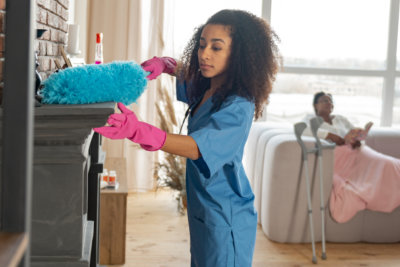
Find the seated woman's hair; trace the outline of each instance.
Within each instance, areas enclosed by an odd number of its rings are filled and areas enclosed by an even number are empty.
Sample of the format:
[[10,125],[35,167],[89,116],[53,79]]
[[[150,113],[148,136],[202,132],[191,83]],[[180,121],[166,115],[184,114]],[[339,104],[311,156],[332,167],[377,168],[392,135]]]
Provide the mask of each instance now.
[[314,94],[313,103],[314,110],[317,115],[317,111],[315,107],[315,106],[318,102],[319,98],[326,95],[330,97],[332,99],[333,99],[331,94],[330,93],[326,93],[322,91],[318,92]]

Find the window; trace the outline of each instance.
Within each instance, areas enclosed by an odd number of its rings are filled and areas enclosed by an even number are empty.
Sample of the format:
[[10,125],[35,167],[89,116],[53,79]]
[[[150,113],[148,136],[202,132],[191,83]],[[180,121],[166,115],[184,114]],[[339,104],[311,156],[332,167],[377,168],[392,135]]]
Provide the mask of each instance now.
[[355,125],[362,126],[366,120],[372,120],[376,125],[389,126],[400,126],[400,86],[396,79],[400,77],[400,53],[396,53],[400,45],[397,39],[399,18],[399,0],[264,0],[250,1],[236,0],[224,1],[206,0],[199,2],[184,0],[171,0],[168,15],[171,19],[173,31],[170,40],[165,44],[173,46],[171,54],[176,57],[181,55],[195,28],[206,21],[210,16],[219,10],[232,8],[247,10],[259,16],[264,15],[282,41],[279,45],[284,61],[283,71],[279,73],[270,98],[270,103],[266,109],[266,120],[293,123],[298,121],[307,113],[312,112],[312,98],[314,93],[321,90],[332,93],[335,99],[335,111],[350,117]]
[[280,73],[277,77],[274,90],[278,89],[270,95],[270,104],[266,107],[268,121],[279,122],[296,122],[300,121],[308,114],[314,114],[312,103],[314,93],[321,91],[328,92],[333,95],[335,113],[347,116],[354,125],[362,126],[371,121],[375,122],[380,120],[381,98],[383,83],[383,79],[374,77],[343,76],[329,75],[294,74]]
[[399,1],[381,0],[324,0],[271,0],[266,2],[271,2],[271,25],[281,39],[280,49],[284,60],[284,72],[279,73],[270,98],[270,103],[267,107],[266,121],[295,122],[300,120],[308,113],[313,113],[312,106],[313,94],[320,91],[332,93],[334,97],[336,113],[346,115],[356,126],[363,126],[368,121],[372,120],[376,125],[389,126],[400,126],[400,84],[398,82],[395,91],[394,80],[397,75],[400,79],[400,72],[395,72],[396,63],[391,64],[391,59],[396,57],[396,50],[400,45],[395,41],[398,27]]
[[355,69],[384,69],[386,56],[388,28],[388,21],[389,1],[375,0],[327,0],[323,1],[319,0],[281,0],[272,2],[271,22],[274,29],[281,38],[280,48],[285,58],[285,65],[292,66]]

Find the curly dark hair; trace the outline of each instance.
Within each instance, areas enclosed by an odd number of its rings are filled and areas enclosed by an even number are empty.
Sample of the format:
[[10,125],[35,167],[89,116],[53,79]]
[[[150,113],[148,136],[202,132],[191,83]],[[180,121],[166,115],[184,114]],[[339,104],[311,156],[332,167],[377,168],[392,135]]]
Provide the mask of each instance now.
[[198,51],[200,43],[200,37],[205,26],[211,24],[229,26],[231,32],[230,37],[232,38],[231,51],[227,71],[227,79],[223,85],[215,92],[213,99],[213,105],[215,109],[219,109],[224,100],[231,95],[237,95],[245,98],[255,103],[255,117],[256,119],[262,115],[264,104],[268,103],[269,95],[272,89],[273,82],[281,64],[281,59],[276,42],[280,40],[266,21],[248,12],[240,10],[221,10],[209,18],[205,24],[198,27],[185,49],[181,60],[185,81],[191,81],[188,90],[191,102],[198,100],[210,86],[210,78],[204,78],[199,70]]

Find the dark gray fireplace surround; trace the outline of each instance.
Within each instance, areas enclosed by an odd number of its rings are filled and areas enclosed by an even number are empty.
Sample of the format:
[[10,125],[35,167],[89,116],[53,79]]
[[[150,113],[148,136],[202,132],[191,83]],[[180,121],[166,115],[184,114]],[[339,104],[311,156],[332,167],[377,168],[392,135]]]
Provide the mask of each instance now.
[[[100,148],[99,135],[93,132],[92,128],[104,125],[108,116],[114,112],[114,102],[84,105],[45,105],[35,108],[34,135],[34,155],[32,205],[31,249],[31,266],[38,267],[49,267],[96,266],[98,256],[97,252],[98,240],[96,236],[96,216],[98,216],[98,173],[102,171],[102,163],[105,155]],[[95,192],[92,197],[90,191]]]

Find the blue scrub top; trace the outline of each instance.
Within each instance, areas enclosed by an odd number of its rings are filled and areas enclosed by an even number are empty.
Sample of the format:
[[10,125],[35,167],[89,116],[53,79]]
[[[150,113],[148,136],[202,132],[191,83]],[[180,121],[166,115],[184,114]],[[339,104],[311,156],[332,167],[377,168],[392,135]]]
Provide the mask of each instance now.
[[[196,142],[201,154],[200,158],[196,160],[187,159],[186,175],[187,207],[190,232],[191,256],[191,266],[203,267],[238,266],[242,267],[251,266],[256,236],[257,224],[257,214],[254,207],[254,196],[242,164],[243,151],[253,119],[255,104],[242,97],[236,96],[230,96],[224,102],[218,111],[213,109],[212,97],[210,98],[199,107],[194,115],[190,114],[188,124],[188,133]],[[177,82],[177,99],[189,104],[185,84]]]

